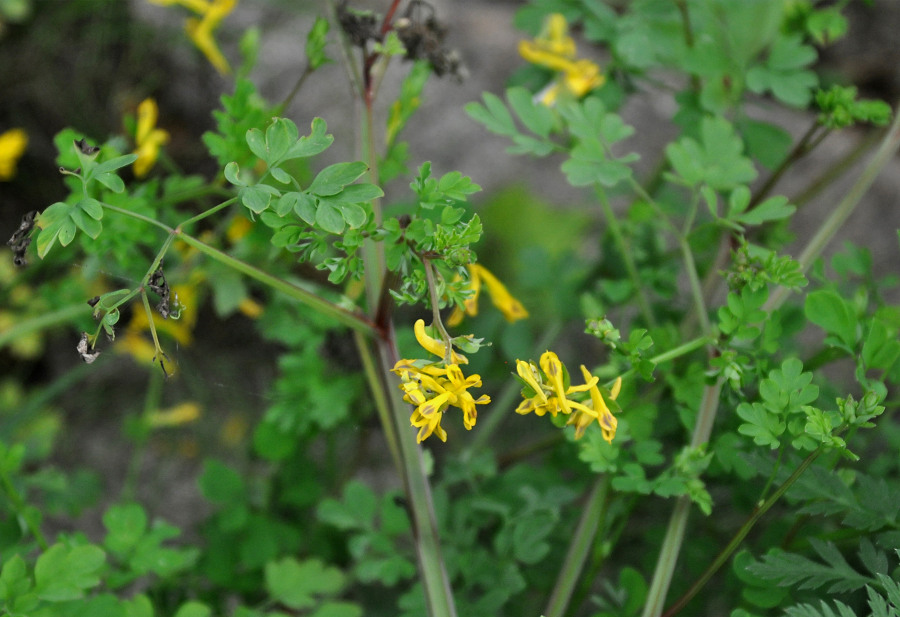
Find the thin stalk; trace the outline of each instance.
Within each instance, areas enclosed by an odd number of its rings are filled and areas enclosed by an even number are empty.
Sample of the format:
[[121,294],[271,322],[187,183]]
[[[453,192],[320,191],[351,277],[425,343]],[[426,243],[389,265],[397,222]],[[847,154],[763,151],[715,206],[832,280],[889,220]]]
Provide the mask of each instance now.
[[679,235],[678,239],[680,248],[688,277],[696,316],[699,321],[702,334],[707,337],[711,330],[711,326],[701,283],[698,274],[692,251],[686,235]]
[[807,457],[787,480],[764,502],[758,506],[749,519],[745,522],[732,539],[705,571],[682,597],[666,610],[662,617],[672,617],[684,608],[687,604],[725,563],[760,519],[780,498],[820,454],[822,450],[816,450]]
[[179,225],[179,228],[183,228],[210,216],[231,205],[237,201],[238,197],[233,197],[186,220]]
[[638,303],[643,317],[648,327],[654,327],[656,323],[649,300],[643,286],[628,243],[623,234],[617,218],[604,192],[598,185],[595,191],[602,208],[610,232],[623,260],[630,279],[636,291]]
[[810,201],[846,172],[867,152],[871,149],[881,136],[879,131],[872,131],[848,153],[830,165],[802,191],[790,199],[790,203],[800,207]]
[[0,349],[16,340],[34,332],[69,322],[84,315],[89,315],[94,309],[83,301],[54,311],[45,313],[33,318],[20,321],[16,325],[0,334]]
[[[430,617],[456,617],[456,610],[448,576],[441,553],[439,536],[432,497],[424,463],[421,446],[415,442],[407,426],[409,405],[404,402],[399,388],[387,388],[389,400],[393,409],[393,419],[397,433],[402,465],[400,469],[409,502],[409,511],[411,516],[420,572]],[[376,339],[382,372],[387,374],[386,367],[393,367],[399,359],[392,330],[390,326],[385,337]],[[399,429],[406,426],[406,430]]]
[[170,227],[159,221],[150,217],[105,203],[102,203],[103,208],[113,212],[139,220],[162,229],[168,233],[172,233],[174,230]]
[[813,121],[813,123],[801,137],[790,152],[769,177],[760,189],[756,192],[748,206],[748,210],[751,209],[763,200],[788,169],[795,163],[807,154],[827,136],[828,132],[820,133],[815,142],[810,143],[819,128],[817,121]]
[[322,314],[330,316],[338,322],[356,331],[368,334],[374,333],[375,328],[371,321],[364,316],[347,310],[316,295],[316,294],[266,272],[241,260],[235,258],[179,230],[175,232],[178,239],[195,248],[202,253],[219,262],[310,307]]
[[280,116],[291,103],[301,89],[306,80],[313,71],[308,61],[302,73],[298,79],[290,93],[288,95],[274,110],[275,116]]
[[386,392],[386,385],[382,379],[377,367],[375,358],[365,336],[360,331],[354,331],[354,340],[358,349],[364,372],[373,397],[380,422],[385,432],[385,436],[394,465],[398,470],[402,468],[402,461],[399,450],[397,433],[395,423],[392,418],[392,412]]
[[567,609],[572,597],[573,592],[579,580],[595,536],[604,518],[609,487],[609,477],[604,475],[596,479],[571,542],[544,613],[548,617],[562,617]]
[[[651,585],[644,608],[643,617],[659,617],[662,611],[683,541],[692,501],[687,495],[678,498],[663,541]],[[721,377],[714,385],[705,387],[691,443],[691,447],[698,447],[708,441],[717,410],[722,383]]]
[[[798,259],[803,273],[808,270],[857,206],[876,178],[888,163],[892,161],[894,156],[900,147],[900,113],[896,113],[900,106],[900,101],[895,107],[894,121],[886,132],[879,148],[872,157],[856,182],[842,199],[806,246]],[[763,309],[769,312],[773,311],[784,302],[790,290],[780,286],[772,294]]]

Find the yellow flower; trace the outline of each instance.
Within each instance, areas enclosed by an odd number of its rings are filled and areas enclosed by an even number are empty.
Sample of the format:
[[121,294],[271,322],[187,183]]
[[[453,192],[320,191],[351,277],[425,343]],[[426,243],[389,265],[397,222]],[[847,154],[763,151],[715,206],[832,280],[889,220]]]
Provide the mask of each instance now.
[[237,4],[238,0],[147,0],[152,3],[164,6],[181,5],[198,14],[199,18],[188,18],[185,23],[185,30],[194,44],[207,58],[221,74],[230,74],[231,70],[228,62],[220,50],[213,36],[213,32],[217,29],[226,16],[232,12]]
[[478,312],[478,304],[482,283],[486,286],[494,306],[498,308],[507,320],[511,322],[526,318],[530,315],[521,302],[511,295],[505,285],[487,269],[479,264],[471,264],[467,266],[469,273],[469,287],[473,293],[465,300],[463,309],[457,306],[446,322],[450,326],[456,326],[462,321],[464,314],[475,316]]
[[421,442],[433,434],[446,442],[447,435],[441,424],[444,413],[452,406],[460,409],[463,413],[464,425],[468,431],[475,425],[477,418],[477,405],[490,403],[490,397],[482,395],[476,399],[468,390],[483,386],[480,375],[465,376],[459,364],[468,360],[451,350],[452,360],[450,364],[445,364],[445,345],[425,334],[424,320],[418,320],[414,327],[417,340],[426,351],[441,357],[440,361],[429,363],[425,360],[405,359],[399,360],[392,369],[401,379],[400,389],[404,392],[403,399],[415,407],[410,419],[412,426],[418,427],[417,442]]
[[[597,421],[601,428],[603,439],[611,443],[616,433],[617,425],[617,420],[610,411],[596,384],[589,389],[591,400],[589,406],[574,404],[576,410],[569,418],[567,425],[574,424],[576,428],[574,437],[579,440],[583,435],[585,430],[592,422]],[[615,400],[620,392],[622,380],[619,376],[615,381],[610,391],[610,399]],[[586,381],[592,377],[587,368],[582,365],[581,370]]]
[[[427,351],[444,359],[447,351],[445,343],[431,337],[426,333],[425,328],[424,320],[420,319],[414,323],[414,333],[419,344]],[[468,364],[468,359],[464,356],[457,353],[451,349],[450,354],[451,354],[450,361],[455,364]]]
[[519,45],[519,53],[526,61],[552,70],[558,73],[557,79],[537,95],[537,99],[547,105],[553,105],[563,90],[575,97],[579,98],[603,84],[605,80],[598,65],[586,59],[577,59],[575,42],[568,34],[568,27],[563,14],[550,14],[541,33],[532,41],[521,41]]
[[156,124],[158,116],[158,107],[154,99],[148,97],[138,105],[137,112],[137,123],[135,140],[136,144],[135,153],[138,157],[133,165],[135,176],[139,178],[145,177],[157,160],[160,147],[169,140],[169,135],[166,131],[156,128]]
[[[594,376],[583,366],[581,368],[585,383],[579,386],[566,385],[568,378],[566,369],[555,353],[547,350],[542,356],[538,367],[534,362],[516,361],[517,373],[527,386],[523,390],[524,399],[517,408],[516,412],[523,415],[531,413],[542,416],[549,412],[554,417],[560,412],[569,417],[567,424],[574,424],[576,428],[576,440],[582,437],[585,430],[592,422],[597,421],[603,431],[603,438],[611,443],[616,431],[617,421],[608,408],[598,388],[598,378]],[[569,396],[581,392],[589,392],[590,400],[587,404],[573,400]],[[621,378],[618,378],[612,387],[610,398],[615,401],[621,387]]]
[[0,135],[0,181],[10,180],[15,176],[17,163],[23,154],[27,146],[28,138],[24,130],[16,128],[8,130]]
[[185,424],[192,422],[199,418],[201,411],[199,404],[195,402],[184,402],[173,407],[163,410],[159,410],[149,413],[146,418],[147,425],[152,428],[169,427]]

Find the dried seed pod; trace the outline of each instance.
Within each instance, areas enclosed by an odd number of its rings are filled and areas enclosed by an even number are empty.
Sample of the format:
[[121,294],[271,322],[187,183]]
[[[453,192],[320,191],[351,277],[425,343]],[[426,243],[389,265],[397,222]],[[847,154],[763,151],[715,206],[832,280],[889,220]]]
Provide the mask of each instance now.
[[14,254],[14,265],[21,267],[27,265],[26,254],[27,249],[31,242],[31,233],[34,227],[37,211],[30,211],[23,216],[19,227],[7,242]]

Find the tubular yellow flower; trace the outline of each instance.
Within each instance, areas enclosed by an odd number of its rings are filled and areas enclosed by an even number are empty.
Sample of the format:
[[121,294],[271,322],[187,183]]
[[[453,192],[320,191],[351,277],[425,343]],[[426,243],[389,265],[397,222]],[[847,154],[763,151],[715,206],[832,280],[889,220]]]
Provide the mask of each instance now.
[[[414,332],[417,340],[422,347],[427,351],[443,359],[446,353],[446,346],[443,341],[436,340],[428,335],[425,330],[424,320],[420,319],[414,323]],[[451,361],[455,364],[468,364],[468,358],[451,350]]]
[[227,15],[233,11],[237,4],[238,0],[147,0],[154,4],[165,6],[179,5],[189,9],[200,16],[199,18],[188,18],[185,23],[185,29],[188,36],[194,44],[207,58],[221,74],[226,75],[231,73],[231,68],[214,39],[213,34]]
[[6,181],[11,179],[15,176],[17,163],[23,154],[27,146],[28,138],[24,130],[16,128],[8,130],[0,135],[0,181]]
[[478,301],[483,281],[487,289],[493,303],[509,322],[513,322],[526,318],[530,315],[521,302],[511,295],[505,285],[486,268],[478,264],[471,264],[467,266],[469,273],[469,287],[473,293],[466,300],[462,309],[457,307],[447,320],[447,324],[451,326],[457,325],[462,321],[464,314],[475,316],[478,312]]
[[[565,367],[554,352],[548,351],[541,356],[539,369],[534,362],[517,360],[517,372],[528,387],[522,390],[524,399],[517,408],[516,412],[523,415],[530,413],[541,416],[549,412],[554,417],[561,412],[569,417],[567,425],[574,424],[576,428],[576,439],[580,438],[588,426],[595,421],[599,423],[603,432],[603,438],[610,442],[614,438],[617,426],[617,421],[608,408],[598,387],[599,379],[581,365],[581,369],[585,384],[578,386],[566,385],[566,371]],[[590,401],[583,403],[570,399],[570,395],[581,392],[589,392]],[[618,378],[611,389],[610,398],[615,401],[621,387],[621,378]]]
[[156,128],[156,124],[158,116],[158,107],[155,100],[151,98],[147,98],[140,103],[137,109],[137,123],[135,139],[136,147],[135,153],[138,157],[133,166],[135,176],[139,178],[145,177],[157,160],[160,147],[169,141],[169,135],[166,131]]
[[[440,424],[444,414],[450,406],[462,409],[466,429],[470,431],[477,421],[477,405],[490,403],[490,397],[482,395],[476,399],[468,390],[483,385],[480,375],[465,376],[457,361],[445,365],[443,360],[444,344],[426,335],[423,320],[418,320],[414,328],[417,339],[425,350],[442,357],[440,361],[429,363],[425,360],[405,359],[399,360],[391,370],[401,378],[400,389],[404,392],[403,400],[415,407],[410,419],[411,425],[419,428],[416,441],[420,443],[434,433],[444,442],[447,434]],[[458,354],[452,353],[455,357],[464,359]]]
[[185,402],[164,410],[159,410],[149,413],[146,419],[148,426],[155,428],[177,426],[189,423],[194,421],[200,417],[201,411],[199,404],[195,402]]
[[558,79],[537,95],[537,99],[547,105],[554,105],[563,89],[578,99],[603,84],[605,80],[598,65],[586,59],[577,59],[575,42],[568,34],[568,27],[562,14],[553,14],[548,17],[543,30],[533,41],[521,41],[519,45],[520,55],[528,62],[553,70],[559,74]]
[[[567,425],[574,424],[576,428],[575,435],[576,440],[582,437],[586,428],[596,420],[601,427],[603,439],[611,443],[615,435],[617,427],[617,420],[610,411],[594,380],[593,384],[589,391],[591,399],[590,406],[574,403],[576,410],[568,420]],[[610,399],[615,401],[621,388],[622,378],[618,377],[611,388]],[[581,370],[586,381],[598,379],[592,376],[586,367],[582,365]]]

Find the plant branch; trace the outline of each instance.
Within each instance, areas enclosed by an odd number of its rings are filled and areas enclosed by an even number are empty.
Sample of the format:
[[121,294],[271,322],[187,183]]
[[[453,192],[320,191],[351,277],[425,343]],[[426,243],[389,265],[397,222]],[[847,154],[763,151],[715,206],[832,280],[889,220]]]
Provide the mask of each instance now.
[[[856,182],[834,209],[804,249],[798,259],[804,274],[811,266],[857,206],[876,178],[888,163],[890,163],[900,147],[900,101],[895,107],[895,115],[894,120],[886,132],[878,149],[872,157]],[[784,302],[790,290],[784,287],[778,287],[771,295],[763,308],[768,312],[775,310]]]
[[323,314],[331,317],[341,324],[366,334],[372,334],[375,330],[374,324],[365,316],[348,310],[320,297],[314,293],[268,273],[256,267],[229,255],[179,230],[174,232],[177,238],[211,258],[223,264],[314,309]]
[[769,510],[821,453],[821,449],[817,449],[806,458],[786,481],[767,499],[756,508],[750,518],[745,522],[732,539],[705,571],[682,597],[666,610],[662,617],[672,617],[685,607],[690,600],[694,597],[731,556],[751,530],[765,513]]
[[596,479],[572,539],[544,614],[548,617],[562,617],[565,613],[582,572],[596,534],[605,516],[609,486],[609,476],[603,475]]

